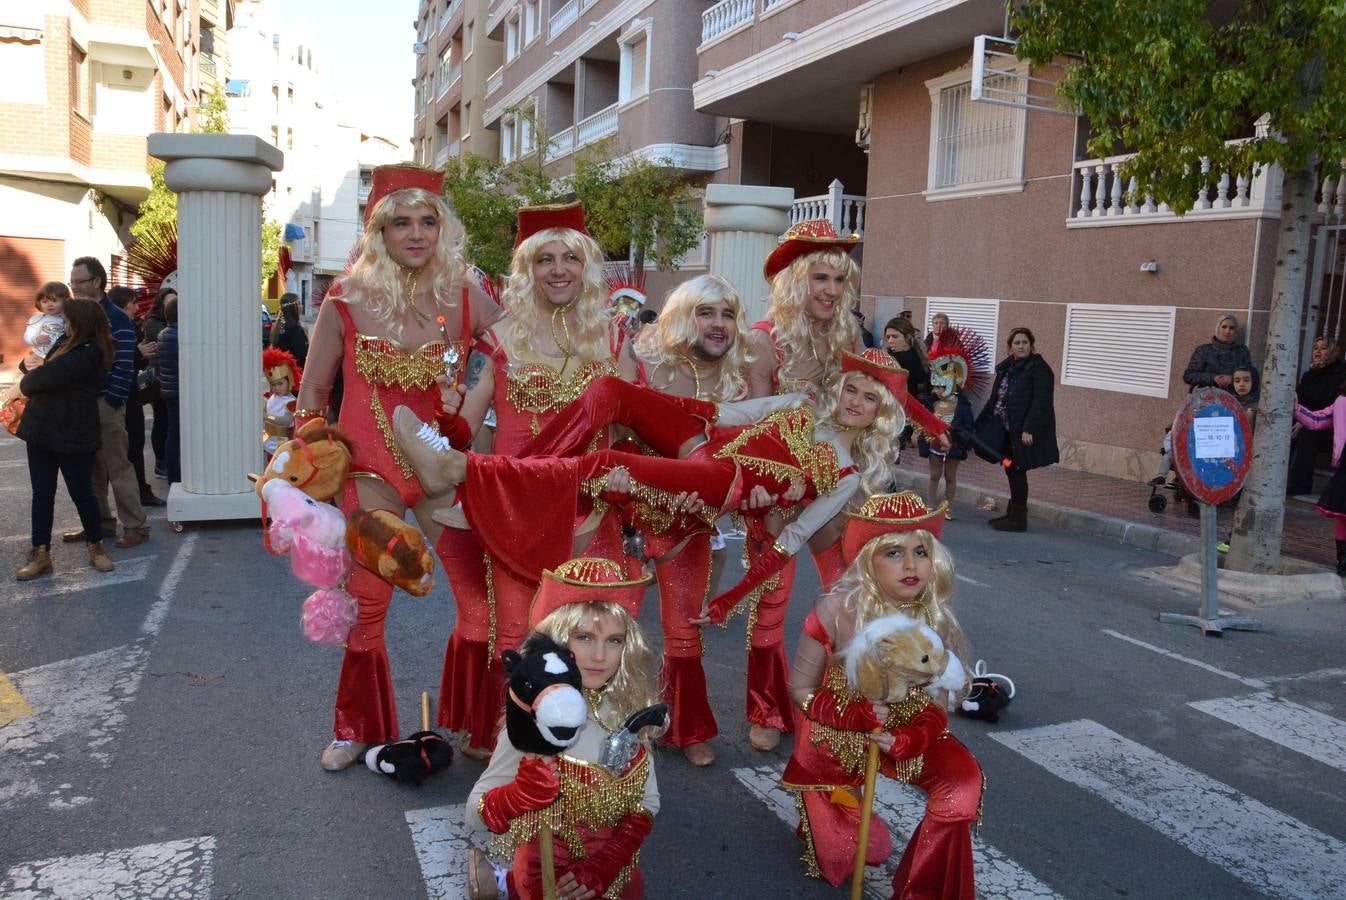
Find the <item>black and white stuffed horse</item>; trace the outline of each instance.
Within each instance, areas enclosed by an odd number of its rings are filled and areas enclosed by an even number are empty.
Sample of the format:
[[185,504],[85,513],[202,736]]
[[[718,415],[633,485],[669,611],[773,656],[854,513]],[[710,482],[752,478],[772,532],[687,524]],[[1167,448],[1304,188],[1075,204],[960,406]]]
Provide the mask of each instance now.
[[572,653],[545,634],[534,633],[523,644],[520,652],[507,650],[502,653],[502,664],[508,676],[508,695],[506,705],[506,729],[511,743],[522,753],[553,756],[575,744],[588,716],[588,706],[581,692],[582,681],[579,669]]
[[1015,694],[1015,684],[1008,676],[989,672],[984,660],[978,660],[972,672],[971,688],[967,696],[962,700],[957,708],[957,712],[964,717],[996,723],[999,718],[999,713],[1009,705]]

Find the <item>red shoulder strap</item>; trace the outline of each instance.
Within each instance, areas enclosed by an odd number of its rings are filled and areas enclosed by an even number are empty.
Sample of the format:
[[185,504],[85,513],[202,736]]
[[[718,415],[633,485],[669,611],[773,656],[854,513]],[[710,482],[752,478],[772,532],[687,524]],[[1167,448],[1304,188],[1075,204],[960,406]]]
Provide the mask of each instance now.
[[816,611],[811,611],[804,621],[803,628],[805,634],[823,646],[827,653],[831,655],[833,651],[831,638],[818,617]]

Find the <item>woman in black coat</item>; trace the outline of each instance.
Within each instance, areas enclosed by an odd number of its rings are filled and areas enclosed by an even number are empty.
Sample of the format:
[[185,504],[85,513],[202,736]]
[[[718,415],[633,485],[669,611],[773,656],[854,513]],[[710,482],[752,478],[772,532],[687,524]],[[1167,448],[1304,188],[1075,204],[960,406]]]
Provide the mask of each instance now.
[[1009,356],[997,365],[995,381],[988,401],[977,420],[976,432],[988,445],[1000,447],[1004,457],[1013,461],[1006,470],[1011,493],[1006,515],[991,520],[989,524],[999,531],[1026,532],[1028,487],[1027,472],[1031,469],[1053,464],[1059,461],[1053,400],[1054,374],[1048,363],[1035,352],[1035,337],[1029,328],[1018,327],[1011,330],[1007,342]]
[[279,321],[273,326],[270,336],[270,346],[291,353],[302,369],[306,363],[309,342],[300,320],[300,311],[298,295],[288,291],[282,297],[279,304],[280,314]]
[[[1297,402],[1312,410],[1323,409],[1334,402],[1346,377],[1346,366],[1341,345],[1319,336],[1313,343],[1310,368],[1304,372],[1296,389]],[[1294,496],[1312,493],[1316,460],[1319,455],[1332,449],[1332,431],[1316,431],[1300,428],[1296,425],[1291,447],[1287,494]]]
[[54,571],[49,550],[53,523],[57,473],[65,479],[67,491],[77,510],[88,543],[90,565],[102,573],[115,569],[103,548],[101,514],[91,485],[94,460],[101,443],[98,399],[115,352],[108,321],[98,302],[73,298],[63,302],[66,333],[42,365],[24,375],[19,387],[28,400],[16,435],[26,443],[32,495],[31,518],[32,549],[27,563],[17,572],[17,580],[25,581]]
[[[167,324],[165,305],[170,295],[176,303],[177,291],[172,287],[161,287],[157,293],[152,307],[143,324],[143,332],[144,342],[139,349],[150,360],[150,364],[154,366],[155,345],[160,333]],[[161,478],[167,476],[166,459],[167,411],[164,399],[158,393],[151,402],[153,417],[150,439],[155,459],[154,475]]]

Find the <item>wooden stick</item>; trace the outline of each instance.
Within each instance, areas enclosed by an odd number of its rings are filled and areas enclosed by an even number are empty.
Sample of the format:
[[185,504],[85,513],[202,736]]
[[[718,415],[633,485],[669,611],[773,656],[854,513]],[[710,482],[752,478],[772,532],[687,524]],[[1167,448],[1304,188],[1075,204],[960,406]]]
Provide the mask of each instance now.
[[[553,835],[549,819],[544,818],[539,830],[539,845],[543,892],[543,900],[557,900],[556,878],[554,862]],[[549,816],[550,809],[542,811],[542,816]]]
[[422,731],[429,731],[429,704],[428,691],[423,691],[421,695],[421,703]]
[[874,794],[878,763],[879,744],[870,739],[867,753],[863,799],[862,801],[856,855],[853,873],[851,896],[852,900],[860,900],[863,894],[865,866],[869,833],[874,800]]

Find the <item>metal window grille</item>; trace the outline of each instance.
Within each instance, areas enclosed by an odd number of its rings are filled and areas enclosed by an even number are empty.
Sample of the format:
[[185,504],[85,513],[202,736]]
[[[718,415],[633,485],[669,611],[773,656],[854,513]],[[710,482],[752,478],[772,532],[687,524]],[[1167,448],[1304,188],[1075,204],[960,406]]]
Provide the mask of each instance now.
[[[971,101],[969,82],[942,89],[939,94],[936,147],[936,188],[1000,181],[1016,177],[1020,114],[1012,108]],[[1013,76],[1000,76],[987,81],[1009,91],[1020,79]]]

